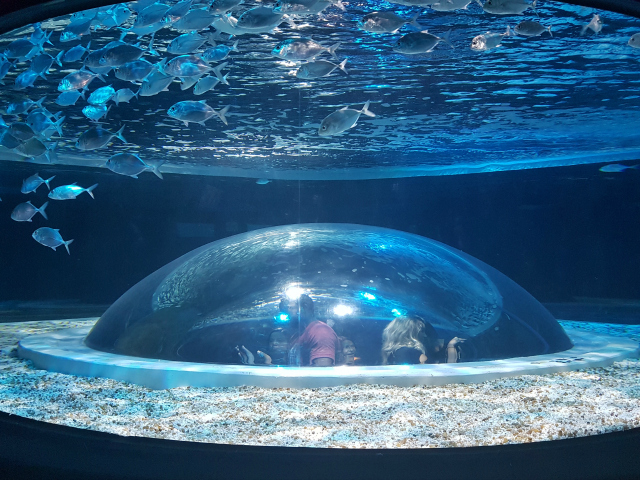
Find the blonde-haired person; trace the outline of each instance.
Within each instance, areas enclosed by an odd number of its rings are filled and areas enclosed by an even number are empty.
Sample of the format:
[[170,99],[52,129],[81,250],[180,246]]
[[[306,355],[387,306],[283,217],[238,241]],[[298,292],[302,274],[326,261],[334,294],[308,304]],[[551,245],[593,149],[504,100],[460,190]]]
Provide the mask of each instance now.
[[427,324],[420,318],[416,316],[398,316],[386,326],[382,335],[382,365],[439,363],[443,361],[447,363],[457,363],[459,356],[457,345],[465,340],[455,336],[448,344],[444,358],[440,354],[441,346],[444,342],[436,338],[436,333],[432,326]]

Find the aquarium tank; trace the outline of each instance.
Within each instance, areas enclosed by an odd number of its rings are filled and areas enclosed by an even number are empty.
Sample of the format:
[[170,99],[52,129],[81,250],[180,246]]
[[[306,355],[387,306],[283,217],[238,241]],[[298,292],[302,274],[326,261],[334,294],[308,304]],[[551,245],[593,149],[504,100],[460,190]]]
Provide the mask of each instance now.
[[[381,448],[474,446],[549,440],[623,430],[640,426],[638,343],[640,336],[640,134],[635,126],[640,120],[640,20],[630,15],[550,0],[399,0],[395,1],[285,0],[270,2],[246,0],[142,0],[99,6],[33,22],[0,34],[0,211],[2,263],[0,282],[0,411],[112,433],[215,443]],[[249,436],[226,427],[242,420],[256,430]],[[207,422],[182,423],[185,410]],[[441,412],[456,411],[457,432]]]

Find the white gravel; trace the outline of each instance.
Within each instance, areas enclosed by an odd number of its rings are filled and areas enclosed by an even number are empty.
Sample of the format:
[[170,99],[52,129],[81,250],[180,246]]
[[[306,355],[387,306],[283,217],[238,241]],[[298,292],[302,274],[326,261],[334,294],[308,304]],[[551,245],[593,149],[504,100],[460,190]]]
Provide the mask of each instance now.
[[[399,387],[362,384],[318,389],[272,389],[252,387],[198,388],[187,387],[164,390],[153,390],[108,379],[77,377],[34,369],[29,362],[16,357],[17,342],[26,335],[49,332],[61,328],[92,325],[93,321],[48,321],[0,324],[0,411],[47,422],[123,435],[230,444],[350,448],[425,448],[471,446],[530,442],[606,433],[640,426],[640,362],[636,359],[623,360],[609,367],[540,376],[530,375],[466,385]],[[583,329],[607,328],[607,333],[637,337],[640,327],[584,324]]]

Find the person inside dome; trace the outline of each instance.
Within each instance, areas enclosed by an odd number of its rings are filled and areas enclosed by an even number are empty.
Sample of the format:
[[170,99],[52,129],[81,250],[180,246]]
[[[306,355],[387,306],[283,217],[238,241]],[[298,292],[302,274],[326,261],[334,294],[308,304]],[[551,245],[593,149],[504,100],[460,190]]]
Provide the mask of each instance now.
[[337,356],[338,358],[335,365],[345,365],[350,366],[357,365],[360,359],[356,357],[357,351],[356,347],[353,341],[343,336],[339,336],[341,347]]
[[385,327],[382,336],[382,365],[441,363],[457,363],[460,357],[459,345],[466,340],[456,336],[448,342],[446,349],[443,353],[444,340],[438,339],[435,329],[421,318],[417,316],[398,316]]

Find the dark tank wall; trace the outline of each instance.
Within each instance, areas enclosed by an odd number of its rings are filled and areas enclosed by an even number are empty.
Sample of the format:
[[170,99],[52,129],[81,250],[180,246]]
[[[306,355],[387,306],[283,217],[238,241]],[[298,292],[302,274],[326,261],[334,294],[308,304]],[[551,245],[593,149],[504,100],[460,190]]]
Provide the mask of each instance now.
[[[634,169],[618,173],[602,173],[593,165],[485,174],[358,181],[276,181],[259,186],[254,179],[191,176],[166,174],[163,181],[148,173],[136,180],[97,170],[81,170],[68,167],[5,163],[0,166],[0,225],[1,271],[9,273],[0,277],[0,301],[73,300],[81,303],[110,304],[142,278],[175,258],[203,244],[252,229],[294,223],[339,222],[388,227],[432,238],[468,253],[509,276],[542,302],[571,302],[587,298],[637,300],[640,296],[640,226],[636,220],[640,209],[640,172]],[[56,174],[53,185],[76,182],[83,187],[98,183],[94,200],[84,194],[72,201],[49,201],[47,226],[59,229],[64,240],[73,238],[70,257],[62,247],[55,252],[33,241],[30,233],[45,224],[38,214],[31,222],[15,222],[9,217],[14,206],[29,199],[38,207],[48,199],[45,185],[29,196],[19,193],[22,180],[38,171],[44,179]]]

